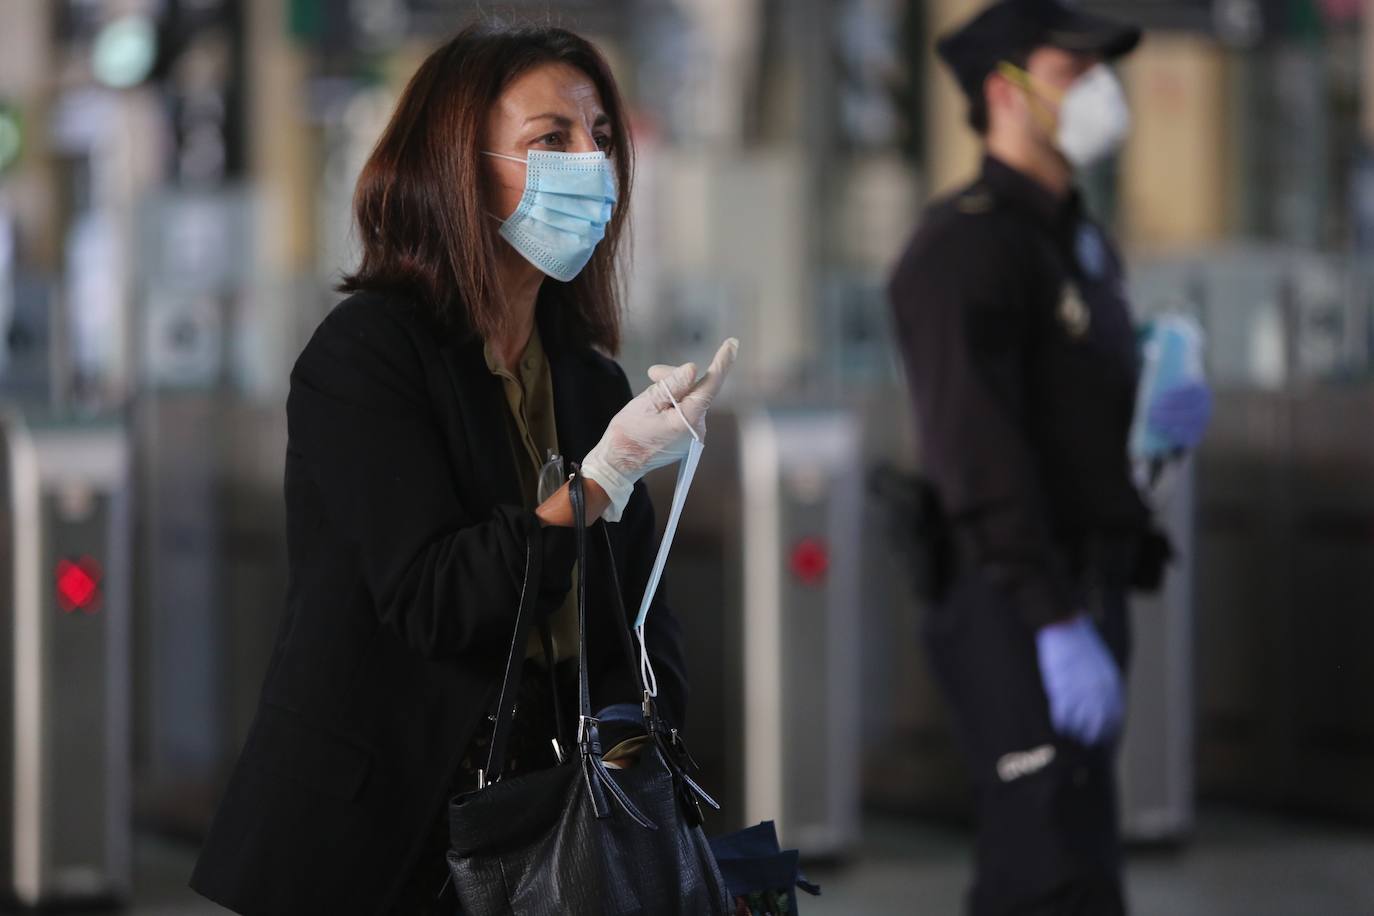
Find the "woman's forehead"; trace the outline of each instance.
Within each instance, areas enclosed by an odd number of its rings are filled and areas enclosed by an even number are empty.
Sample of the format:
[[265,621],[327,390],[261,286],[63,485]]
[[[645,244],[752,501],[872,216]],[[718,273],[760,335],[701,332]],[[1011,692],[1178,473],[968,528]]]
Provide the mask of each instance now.
[[497,102],[496,111],[504,120],[518,122],[514,125],[517,129],[533,121],[549,115],[586,122],[589,126],[604,114],[601,97],[594,82],[586,73],[568,64],[552,63],[538,66],[520,75],[507,86]]

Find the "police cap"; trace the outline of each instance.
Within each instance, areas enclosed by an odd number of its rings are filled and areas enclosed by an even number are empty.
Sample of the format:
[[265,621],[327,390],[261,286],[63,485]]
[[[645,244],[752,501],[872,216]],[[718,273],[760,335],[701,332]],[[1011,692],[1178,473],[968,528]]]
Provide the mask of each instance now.
[[1046,46],[1074,52],[1096,54],[1108,60],[1127,54],[1138,46],[1142,31],[1137,27],[1085,12],[1066,0],[1001,0],[980,13],[964,25],[941,38],[937,44],[937,52],[953,72],[962,89],[971,98],[981,97],[983,82],[998,63],[1012,56]]

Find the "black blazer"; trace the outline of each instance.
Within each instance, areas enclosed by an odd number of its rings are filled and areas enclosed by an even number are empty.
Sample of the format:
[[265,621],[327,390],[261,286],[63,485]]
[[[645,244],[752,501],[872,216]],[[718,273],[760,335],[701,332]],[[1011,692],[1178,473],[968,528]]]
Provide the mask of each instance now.
[[[286,604],[255,718],[190,882],[194,890],[244,915],[387,912],[411,873],[481,718],[489,711],[511,637],[528,541],[545,554],[539,606],[548,614],[567,594],[574,559],[572,530],[542,527],[523,503],[507,435],[508,409],[501,384],[486,368],[482,341],[474,335],[442,331],[423,310],[399,298],[364,292],[341,302],[318,328],[291,373],[285,482],[290,577]],[[589,646],[594,708],[639,698],[637,673],[629,670],[611,616],[611,587],[621,590],[629,614],[636,612],[657,543],[650,500],[639,484],[620,523],[609,526],[621,580],[611,581],[600,536],[589,539]],[[539,322],[551,369],[559,443],[566,460],[579,461],[632,394],[621,367],[587,347],[565,345],[554,310],[540,306]],[[682,724],[686,691],[677,622],[659,600],[647,623],[664,713]]]

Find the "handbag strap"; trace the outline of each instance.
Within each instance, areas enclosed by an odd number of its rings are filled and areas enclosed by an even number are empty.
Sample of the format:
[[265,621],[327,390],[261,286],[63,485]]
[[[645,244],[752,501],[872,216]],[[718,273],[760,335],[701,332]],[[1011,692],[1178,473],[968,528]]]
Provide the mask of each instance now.
[[[608,773],[603,760],[597,720],[591,714],[587,636],[586,515],[584,484],[580,469],[574,466],[569,485],[579,574],[577,578],[579,719],[576,738],[583,775],[596,818],[610,817],[612,799],[638,824],[648,829],[657,829]],[[534,549],[532,537],[527,544],[525,581],[522,589],[515,630],[499,697],[486,769],[479,772],[479,789],[500,780],[505,763],[506,749],[513,723],[529,627],[541,572],[542,553]]]
[[574,466],[569,483],[569,494],[572,510],[578,568],[583,571],[577,581],[578,645],[578,701],[579,705],[578,744],[590,741],[590,746],[597,755],[601,753],[596,723],[591,714],[587,644],[587,622],[586,525],[585,488],[580,467]]
[[553,744],[557,760],[561,764],[566,758],[567,749],[570,745],[566,731],[566,722],[562,707],[562,699],[553,637],[548,620],[544,618],[539,625],[539,633],[551,690],[554,733]]
[[479,771],[479,788],[498,780],[502,774],[518,696],[529,629],[542,573],[542,551],[535,548],[535,536],[527,537],[524,576],[517,612],[514,632],[500,689],[486,767]]
[[628,669],[632,672],[636,671],[637,661],[631,639],[629,622],[624,601],[608,525],[603,520],[597,524],[602,531],[616,614],[616,630],[620,638],[621,650]]
[[[610,775],[603,761],[598,722],[591,714],[587,644],[587,574],[578,576],[577,593],[579,641],[579,712],[577,740],[583,777],[595,816],[599,819],[612,816],[611,799],[620,806],[633,821],[647,829],[658,830]],[[572,510],[579,567],[585,574],[587,554],[585,487],[580,467],[574,466],[569,483],[569,493]]]

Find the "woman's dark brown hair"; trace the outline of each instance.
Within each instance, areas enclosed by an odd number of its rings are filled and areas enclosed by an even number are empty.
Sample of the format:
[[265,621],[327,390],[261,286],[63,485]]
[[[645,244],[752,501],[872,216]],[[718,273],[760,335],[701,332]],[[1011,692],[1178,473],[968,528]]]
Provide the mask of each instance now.
[[354,213],[362,245],[361,266],[342,280],[339,290],[379,289],[400,292],[428,306],[445,326],[465,326],[488,339],[502,329],[506,315],[497,273],[498,222],[488,214],[479,155],[488,113],[505,88],[522,73],[546,63],[563,63],[581,70],[593,82],[609,120],[611,156],[618,186],[618,202],[602,241],[585,269],[568,284],[546,278],[540,299],[556,298],[562,333],[578,341],[615,354],[620,342],[620,286],[615,264],[629,209],[633,156],[624,105],[606,60],[590,42],[566,30],[548,27],[502,27],[477,25],[464,30],[429,55],[404,89],[393,115],[359,177],[354,198]]

